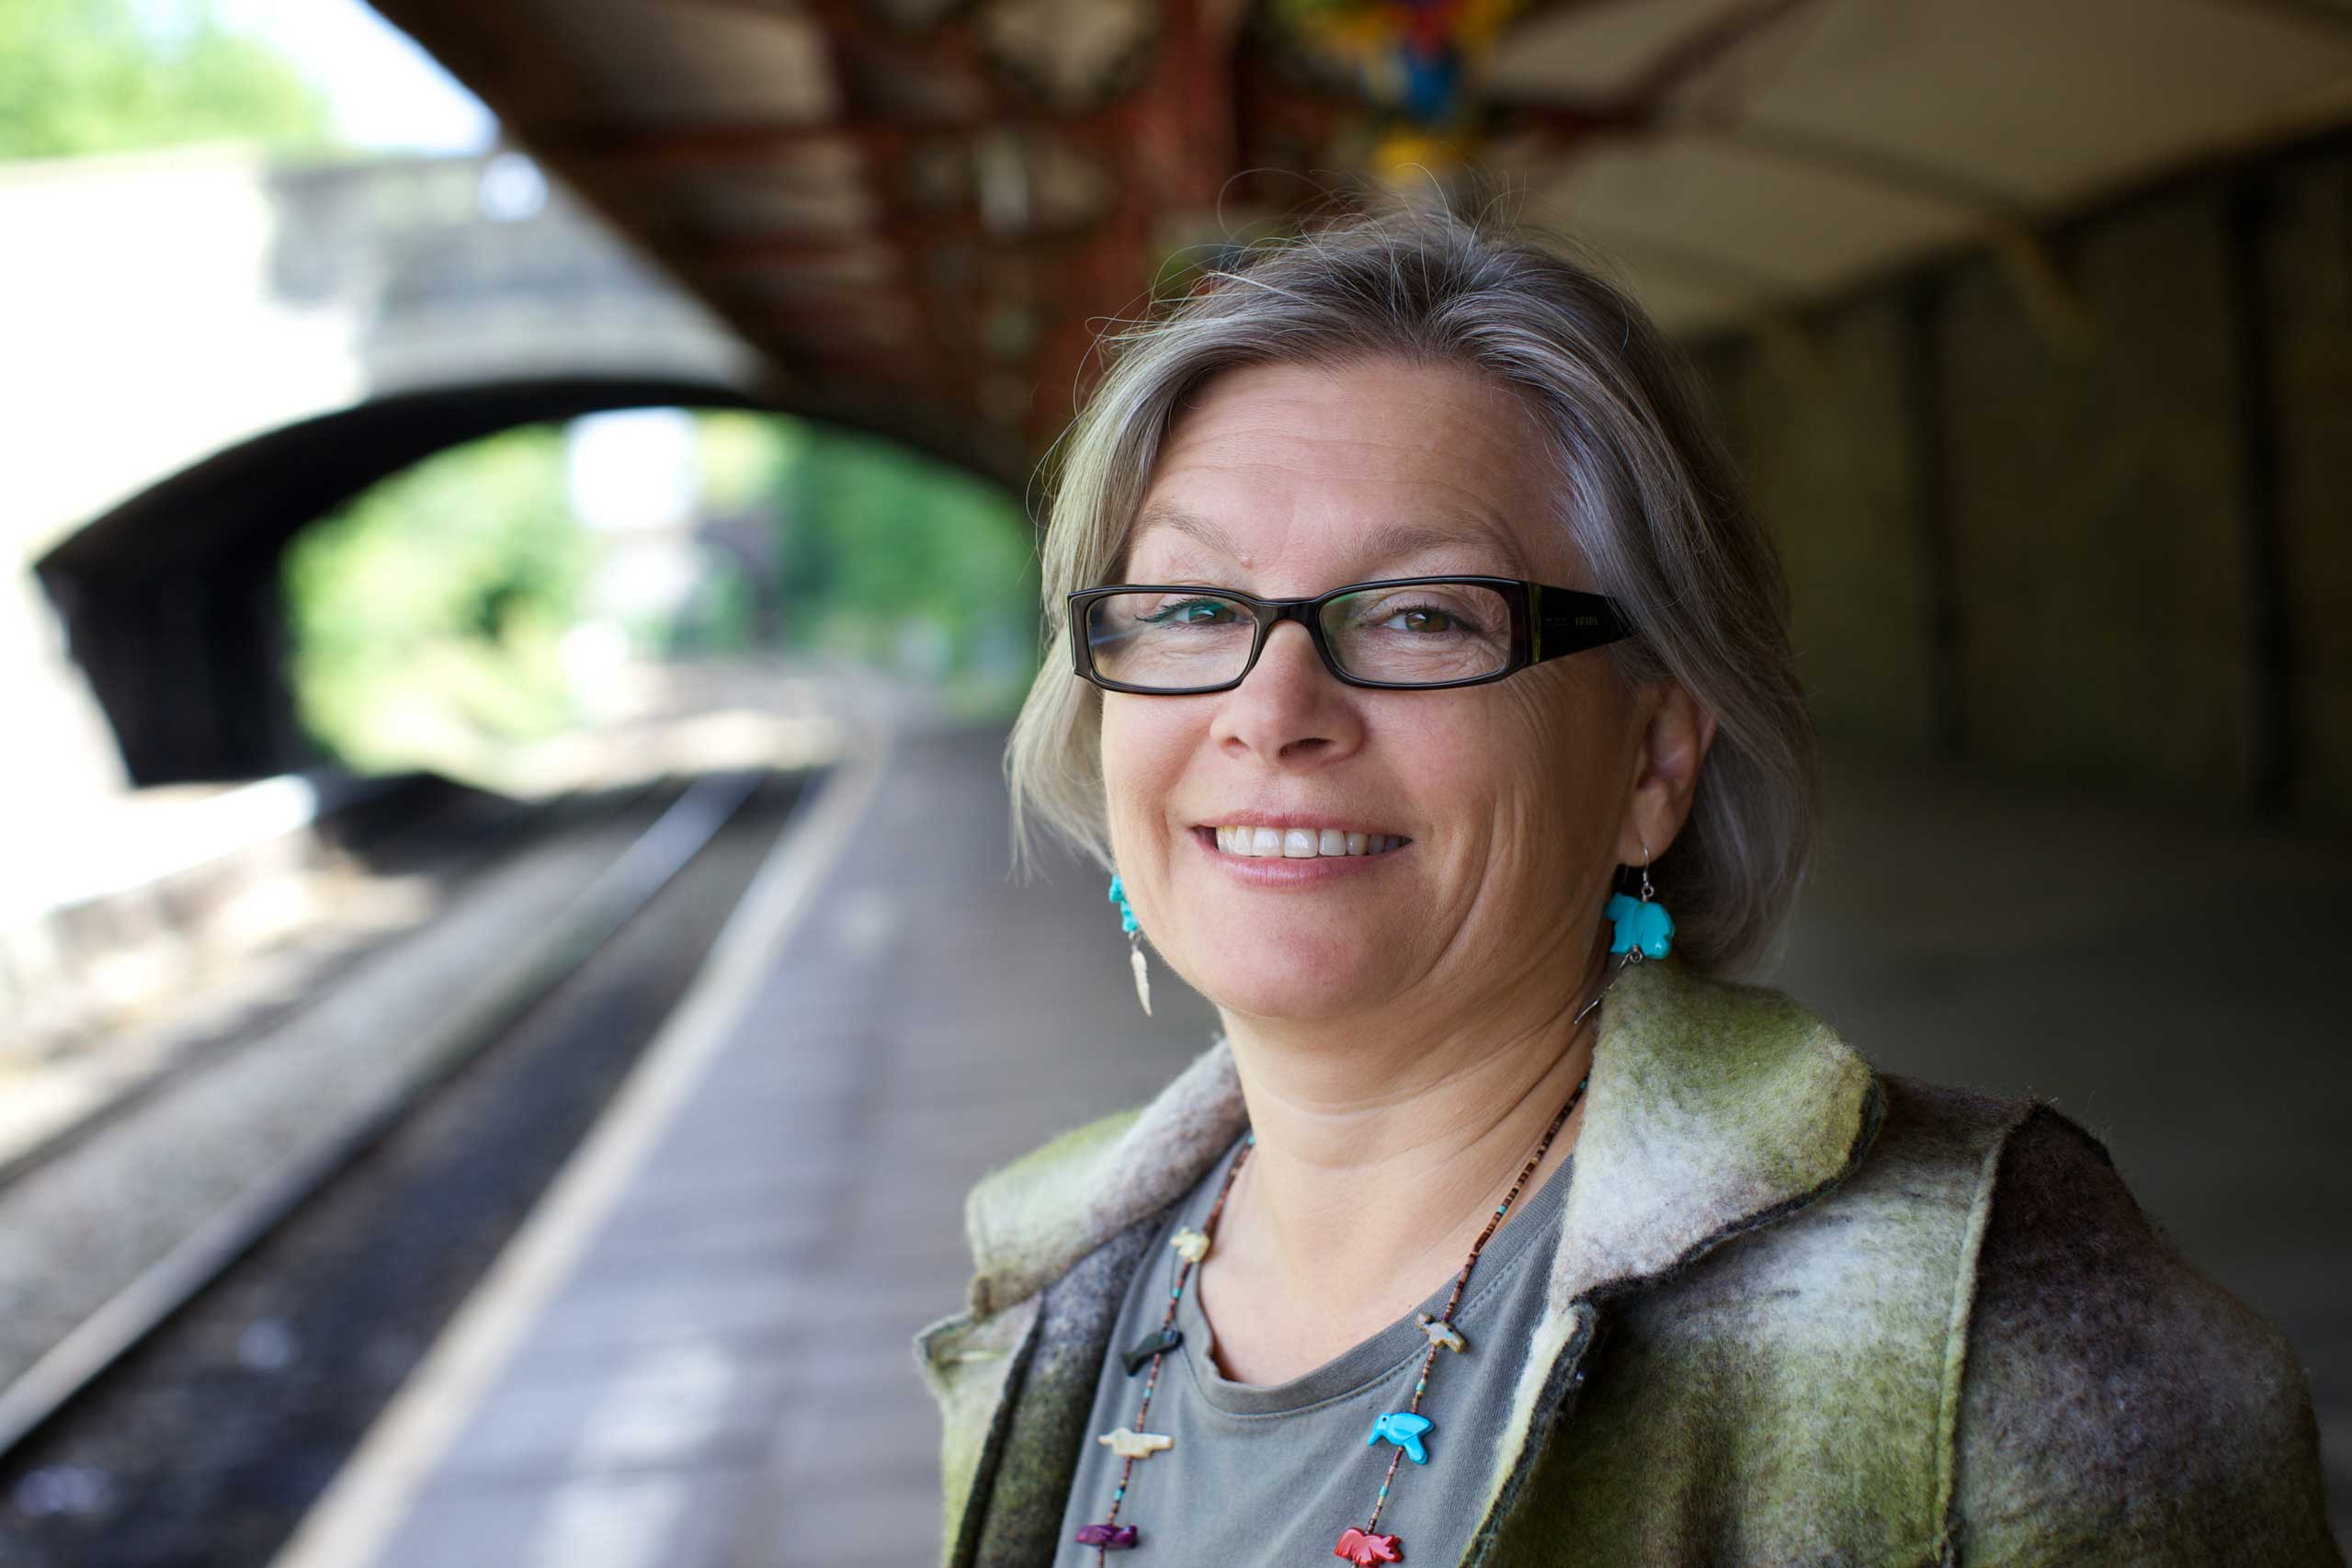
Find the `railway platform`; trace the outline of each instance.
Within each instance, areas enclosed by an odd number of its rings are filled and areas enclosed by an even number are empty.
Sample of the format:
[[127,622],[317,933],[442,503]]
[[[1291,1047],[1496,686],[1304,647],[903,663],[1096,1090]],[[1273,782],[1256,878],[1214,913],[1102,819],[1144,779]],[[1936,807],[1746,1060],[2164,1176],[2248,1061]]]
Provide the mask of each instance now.
[[1149,1020],[1135,1009],[1123,936],[1090,870],[1071,859],[1026,887],[1010,881],[996,731],[903,733],[848,757],[785,835],[691,993],[597,1130],[284,1553],[277,1568],[637,1568],[798,1563],[910,1567],[937,1555],[937,1415],[915,1369],[912,1335],[961,1303],[968,1267],[960,1197],[976,1176],[1068,1125],[1144,1098],[1212,1038],[1214,1014],[1171,979]]
[[[1027,886],[1009,880],[998,731],[912,728],[853,753],[786,835],[688,998],[582,1150],[275,1568],[915,1568],[937,1559],[937,1421],[908,1347],[915,1330],[959,1305],[968,1267],[959,1197],[983,1171],[1074,1123],[1148,1097],[1212,1038],[1214,1014],[1161,969],[1153,1019],[1137,1013],[1119,931],[1093,869],[1072,858]],[[2278,1320],[2307,1362],[2320,1412],[2340,1536],[2352,1527],[2352,1348],[2338,1305],[2352,1284],[2352,1192],[2328,1119],[2352,1080],[2327,977],[2351,930],[2346,845],[2153,809],[2091,807],[1851,757],[1833,766],[1829,838],[1777,981],[1819,1009],[1882,1069],[2043,1096],[2101,1133],[2148,1210],[2199,1264]],[[2267,955],[2228,947],[2226,911],[2256,903],[2281,914]]]

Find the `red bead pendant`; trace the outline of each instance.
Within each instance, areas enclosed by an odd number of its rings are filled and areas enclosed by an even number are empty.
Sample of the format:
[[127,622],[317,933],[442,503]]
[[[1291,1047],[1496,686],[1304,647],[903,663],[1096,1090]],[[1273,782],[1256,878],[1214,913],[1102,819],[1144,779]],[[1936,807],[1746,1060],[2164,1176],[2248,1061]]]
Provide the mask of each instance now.
[[1403,1557],[1401,1538],[1393,1535],[1369,1534],[1357,1527],[1348,1527],[1339,1537],[1334,1554],[1363,1568],[1372,1564],[1401,1562]]

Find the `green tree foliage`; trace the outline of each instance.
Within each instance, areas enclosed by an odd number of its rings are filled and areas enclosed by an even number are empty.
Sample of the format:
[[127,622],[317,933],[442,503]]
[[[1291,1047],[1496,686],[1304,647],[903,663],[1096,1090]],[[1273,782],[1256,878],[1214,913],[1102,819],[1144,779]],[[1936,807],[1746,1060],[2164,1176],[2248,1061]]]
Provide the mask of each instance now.
[[1017,503],[1001,489],[880,439],[829,431],[778,462],[771,485],[785,532],[783,576],[787,644],[829,651],[897,665],[908,674],[945,681],[949,705],[976,714],[1001,712],[1035,674],[1038,577],[1033,529]]
[[[656,613],[653,624],[629,624],[626,637],[644,656],[768,661],[811,653],[880,665],[937,687],[945,709],[974,719],[1008,717],[1036,671],[1037,577],[1031,530],[1018,506],[1001,490],[884,442],[771,416],[718,413],[700,419],[701,515],[774,538],[771,562],[746,566],[745,551],[701,551],[702,582],[665,611],[622,609],[634,597],[611,591],[631,570],[625,554],[606,559],[602,538],[585,531],[570,507],[563,433],[553,426],[516,430],[449,451],[385,481],[304,531],[289,549],[282,574],[297,709],[309,731],[331,751],[361,768],[429,765],[472,777],[511,744],[544,738],[580,712],[562,654],[565,635],[585,621]],[[752,633],[754,578],[780,562],[782,649],[757,644]]]
[[313,151],[333,145],[333,118],[326,97],[268,46],[223,28],[201,0],[166,10],[151,6],[144,16],[127,0],[0,0],[0,159],[32,158],[139,149],[223,139],[256,140],[280,150]]
[[574,622],[595,556],[595,543],[579,527],[566,502],[563,441],[559,427],[517,429],[440,454],[383,482],[298,536],[287,553],[282,582],[294,649],[291,663],[298,710],[312,733],[347,761],[372,768],[467,757],[498,744],[551,733],[571,717],[572,704],[559,656],[560,639]]

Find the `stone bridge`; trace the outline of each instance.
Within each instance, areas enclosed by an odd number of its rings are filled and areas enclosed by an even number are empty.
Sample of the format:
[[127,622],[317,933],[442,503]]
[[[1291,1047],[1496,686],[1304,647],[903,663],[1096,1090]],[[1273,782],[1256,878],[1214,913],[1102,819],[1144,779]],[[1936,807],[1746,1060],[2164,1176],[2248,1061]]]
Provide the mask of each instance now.
[[[0,600],[0,655],[17,674],[2,721],[14,743],[58,760],[45,790],[269,772],[303,756],[280,672],[276,559],[294,532],[370,482],[449,445],[517,423],[636,404],[746,403],[757,397],[758,361],[725,328],[522,154],[393,158],[305,166],[277,165],[247,148],[215,147],[172,153],[22,165],[0,172],[0,438],[6,444],[9,501],[0,536],[48,592],[20,575]],[[112,722],[119,761],[91,701]]]

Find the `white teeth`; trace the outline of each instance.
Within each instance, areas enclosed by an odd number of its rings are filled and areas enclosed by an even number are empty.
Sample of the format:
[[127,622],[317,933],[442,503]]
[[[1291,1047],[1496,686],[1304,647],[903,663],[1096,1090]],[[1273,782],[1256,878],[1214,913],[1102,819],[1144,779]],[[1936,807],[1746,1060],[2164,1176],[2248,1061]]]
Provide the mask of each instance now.
[[1334,829],[1278,829],[1236,824],[1215,827],[1215,841],[1221,852],[1247,857],[1311,858],[1376,855],[1401,846],[1404,841],[1400,835],[1376,835]]

